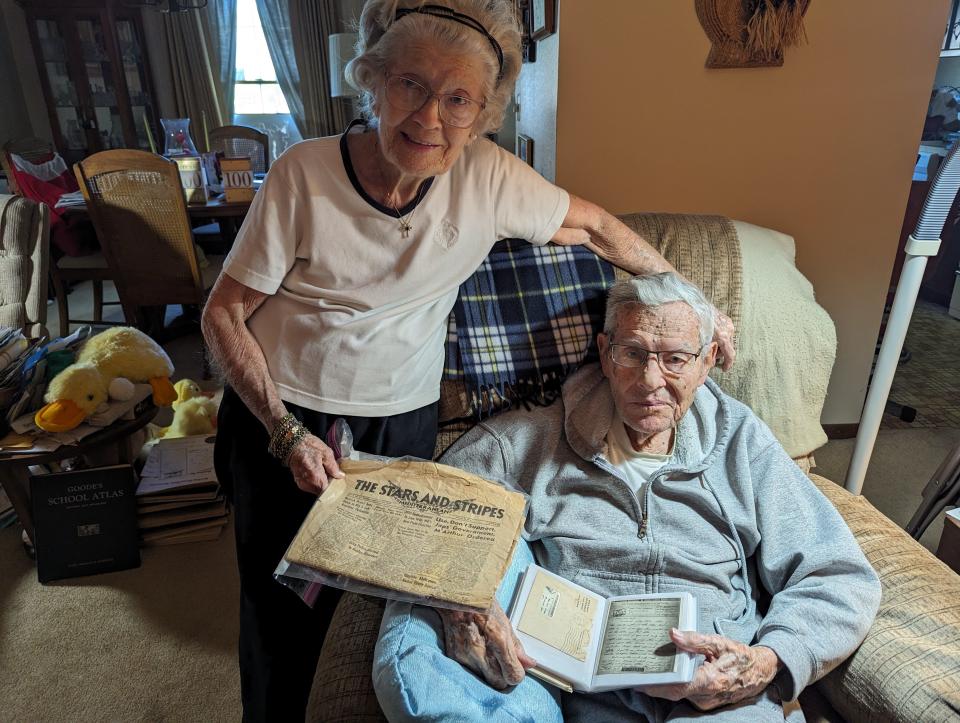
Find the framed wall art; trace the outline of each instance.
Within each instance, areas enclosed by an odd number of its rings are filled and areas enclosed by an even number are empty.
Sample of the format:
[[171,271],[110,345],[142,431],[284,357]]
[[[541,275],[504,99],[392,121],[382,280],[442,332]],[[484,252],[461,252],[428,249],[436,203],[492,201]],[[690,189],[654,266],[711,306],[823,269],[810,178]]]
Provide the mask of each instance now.
[[532,167],[534,163],[534,142],[532,138],[518,133],[517,138],[517,146],[516,155],[522,160]]
[[520,21],[522,33],[521,41],[522,51],[522,62],[529,63],[536,61],[536,43],[531,37],[531,27],[532,11],[531,4],[532,0],[515,0],[517,17]]
[[552,34],[556,31],[556,0],[529,0],[530,10],[530,36],[532,40],[537,41],[546,37]]

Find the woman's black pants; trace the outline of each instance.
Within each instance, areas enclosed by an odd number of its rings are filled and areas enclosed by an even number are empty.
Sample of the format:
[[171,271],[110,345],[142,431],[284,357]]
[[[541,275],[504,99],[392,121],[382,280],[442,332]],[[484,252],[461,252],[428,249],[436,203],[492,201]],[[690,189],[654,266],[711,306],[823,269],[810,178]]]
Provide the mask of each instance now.
[[[323,640],[342,591],[324,586],[312,610],[296,594],[274,579],[273,573],[316,498],[298,489],[290,472],[267,452],[268,432],[229,386],[225,391],[219,412],[215,460],[217,476],[233,505],[237,556],[241,588],[239,657],[244,721],[302,721]],[[339,416],[344,417],[353,432],[355,448],[366,453],[394,456],[410,455],[431,459],[437,434],[437,403],[404,414],[372,418],[326,414],[287,404],[287,408],[314,434],[324,439],[328,427]]]

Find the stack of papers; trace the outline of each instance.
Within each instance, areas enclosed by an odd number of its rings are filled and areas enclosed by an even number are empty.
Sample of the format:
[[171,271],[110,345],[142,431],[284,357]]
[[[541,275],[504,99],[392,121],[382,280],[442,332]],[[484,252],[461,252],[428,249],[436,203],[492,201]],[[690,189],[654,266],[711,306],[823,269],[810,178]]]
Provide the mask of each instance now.
[[81,191],[74,192],[69,192],[62,194],[55,204],[55,208],[59,209],[69,207],[85,207],[86,203]]
[[31,341],[25,338],[20,330],[7,327],[0,327],[0,427],[5,429],[24,409],[29,408],[35,397],[42,393],[42,388],[38,389],[38,384],[42,379],[45,365],[38,350],[42,345],[41,341]]
[[141,479],[136,493],[141,541],[145,545],[173,544],[217,539],[227,522],[228,509],[214,470],[213,462],[214,436],[199,435],[172,439],[161,439],[153,448],[141,473]]
[[[50,341],[44,338],[28,341],[19,330],[0,327],[0,453],[18,452],[33,453],[50,451],[62,445],[75,442],[84,435],[73,429],[62,440],[39,430],[33,423],[33,413],[43,405],[48,353],[73,349],[91,334],[91,327],[85,325],[69,336]],[[92,426],[85,434],[96,431]]]

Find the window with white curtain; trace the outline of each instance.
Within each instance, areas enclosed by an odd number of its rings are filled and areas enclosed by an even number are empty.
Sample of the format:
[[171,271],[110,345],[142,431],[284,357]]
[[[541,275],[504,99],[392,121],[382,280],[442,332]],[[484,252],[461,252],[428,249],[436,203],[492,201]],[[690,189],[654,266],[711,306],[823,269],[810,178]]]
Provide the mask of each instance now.
[[268,50],[255,0],[237,0],[236,67],[234,93],[234,123],[255,127],[267,133],[271,143],[270,156],[275,159],[291,144],[301,139],[277,80],[276,73]]

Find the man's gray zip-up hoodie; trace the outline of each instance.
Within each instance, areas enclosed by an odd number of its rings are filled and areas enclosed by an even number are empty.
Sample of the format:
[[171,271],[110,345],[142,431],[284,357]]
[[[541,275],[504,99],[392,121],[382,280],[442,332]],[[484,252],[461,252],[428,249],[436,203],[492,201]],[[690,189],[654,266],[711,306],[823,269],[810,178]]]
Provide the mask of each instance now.
[[862,641],[875,616],[881,593],[879,581],[838,512],[792,461],[764,423],[746,406],[726,395],[709,379],[696,393],[694,403],[678,424],[672,457],[636,495],[606,457],[606,437],[615,412],[611,390],[598,365],[587,366],[564,383],[561,403],[527,412],[506,413],[475,427],[446,453],[442,461],[500,481],[529,495],[530,507],[524,533],[541,565],[604,596],[686,590],[699,598],[699,630],[773,648],[787,669],[776,681],[783,700],[794,700],[801,690],[845,659]]

